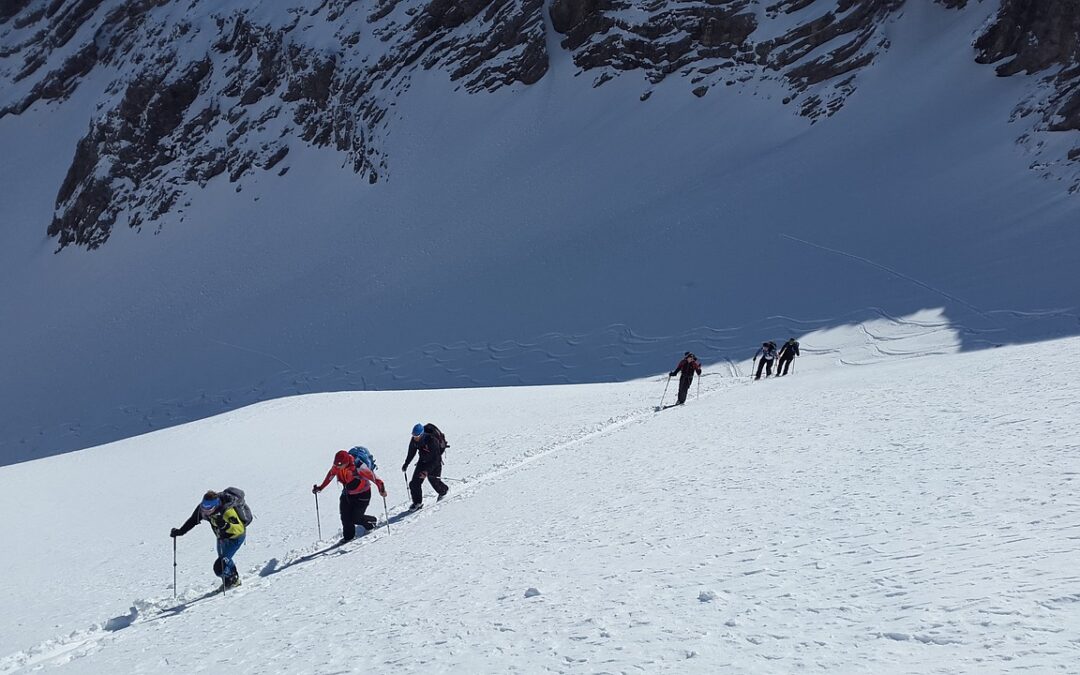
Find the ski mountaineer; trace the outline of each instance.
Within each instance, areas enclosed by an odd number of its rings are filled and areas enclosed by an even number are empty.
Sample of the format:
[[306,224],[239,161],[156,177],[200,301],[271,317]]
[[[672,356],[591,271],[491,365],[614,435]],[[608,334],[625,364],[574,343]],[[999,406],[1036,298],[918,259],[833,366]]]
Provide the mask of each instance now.
[[763,343],[761,348],[757,352],[754,358],[762,357],[757,369],[755,380],[760,380],[763,368],[766,372],[766,377],[772,375],[772,369],[773,361],[777,356],[776,344],[772,341],[768,341]]
[[235,555],[246,539],[246,528],[236,509],[217,492],[210,490],[205,493],[202,501],[183,525],[179,528],[173,528],[170,533],[171,537],[183,536],[203,520],[207,520],[217,539],[216,546],[218,557],[214,564],[214,573],[222,579],[225,588],[230,588],[242,584],[233,560]]
[[777,364],[777,377],[782,376],[787,374],[789,366],[796,356],[800,356],[799,343],[793,336],[780,348]]
[[445,448],[445,439],[435,426],[430,424],[426,425],[418,423],[413,428],[406,461],[401,468],[404,474],[414,457],[418,455],[417,463],[412,478],[408,484],[412,500],[410,511],[419,510],[423,505],[423,483],[426,478],[439,495],[437,501],[441,501],[449,491],[449,487],[441,480],[442,466],[442,455]]
[[356,525],[362,525],[366,532],[375,529],[377,518],[365,514],[371,498],[371,483],[375,483],[382,498],[387,496],[384,483],[367,466],[360,463],[346,450],[339,450],[334,457],[334,463],[321,484],[313,485],[312,492],[317,495],[336,477],[343,489],[339,499],[339,510],[342,526],[342,544],[351,540],[356,536]]
[[702,372],[700,363],[695,355],[691,352],[687,351],[674,370],[669,373],[669,377],[673,377],[677,373],[681,373],[677,400],[676,406],[684,404],[695,373],[700,377]]

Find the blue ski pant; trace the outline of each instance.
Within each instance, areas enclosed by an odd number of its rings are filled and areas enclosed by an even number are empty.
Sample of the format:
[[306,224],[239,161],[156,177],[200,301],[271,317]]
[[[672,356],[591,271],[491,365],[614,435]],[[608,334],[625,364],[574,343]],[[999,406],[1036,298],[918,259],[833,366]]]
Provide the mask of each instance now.
[[217,539],[217,551],[220,561],[221,559],[220,573],[218,573],[219,566],[215,566],[215,571],[220,577],[225,578],[236,575],[236,568],[232,559],[244,542],[246,538],[246,533],[234,539]]

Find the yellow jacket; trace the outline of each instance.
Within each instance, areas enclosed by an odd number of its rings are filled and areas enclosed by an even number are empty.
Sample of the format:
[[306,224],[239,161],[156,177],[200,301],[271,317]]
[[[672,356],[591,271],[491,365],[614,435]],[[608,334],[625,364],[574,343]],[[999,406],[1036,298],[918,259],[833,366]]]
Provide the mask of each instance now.
[[212,529],[219,539],[235,539],[245,534],[245,527],[242,521],[236,512],[234,508],[230,507],[222,512],[216,513],[212,515],[208,518]]

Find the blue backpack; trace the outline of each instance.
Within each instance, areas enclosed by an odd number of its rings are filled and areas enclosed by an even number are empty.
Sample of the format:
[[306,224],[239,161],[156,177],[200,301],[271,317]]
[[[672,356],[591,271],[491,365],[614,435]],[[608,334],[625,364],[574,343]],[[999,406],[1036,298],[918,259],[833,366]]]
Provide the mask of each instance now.
[[377,467],[374,457],[366,447],[360,446],[356,446],[349,450],[349,454],[353,457],[358,468],[362,465],[366,466],[370,470],[375,471]]

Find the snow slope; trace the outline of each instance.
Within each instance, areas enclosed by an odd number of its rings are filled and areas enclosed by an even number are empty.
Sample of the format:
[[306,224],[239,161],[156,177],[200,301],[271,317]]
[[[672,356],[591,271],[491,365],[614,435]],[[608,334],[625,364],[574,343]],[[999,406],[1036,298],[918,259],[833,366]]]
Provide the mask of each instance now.
[[69,102],[0,119],[0,318],[0,353],[7,355],[0,377],[0,463],[16,462],[110,441],[280,396],[318,391],[617,381],[657,373],[687,344],[710,363],[744,360],[764,338],[940,309],[965,350],[1078,333],[1077,208],[1064,183],[1039,178],[1016,138],[1036,120],[1010,116],[1033,82],[999,77],[973,60],[970,42],[996,8],[979,2],[955,12],[930,3],[911,3],[882,29],[891,45],[859,77],[857,90],[835,116],[812,125],[780,102],[788,92],[776,82],[712,88],[703,99],[666,80],[642,103],[643,78],[631,73],[596,89],[553,43],[549,75],[535,85],[473,96],[454,89],[444,73],[416,73],[407,94],[394,101],[397,122],[382,144],[394,171],[375,187],[362,182],[335,153],[294,147],[284,177],[257,174],[237,183],[214,180],[177,213],[138,233],[119,227],[105,247],[93,253],[71,247],[58,255],[44,233],[74,145],[86,131],[86,112],[108,80],[84,82]]
[[[63,672],[193,672],[216,667],[240,673],[415,672],[567,672],[680,671],[979,672],[1071,670],[1079,657],[1080,610],[1075,559],[1080,507],[1075,481],[1080,472],[1078,338],[957,354],[958,335],[924,315],[905,322],[810,334],[795,376],[751,384],[744,364],[708,370],[700,396],[685,407],[654,413],[665,378],[613,384],[434,391],[324,394],[283,399],[81,452],[0,468],[0,540],[19,544],[2,548],[0,672],[59,668]],[[317,555],[334,530],[332,498],[321,501],[325,543],[317,544],[310,484],[322,475],[335,448],[360,441],[374,450],[390,489],[391,533],[379,529],[338,552]],[[171,601],[169,529],[188,515],[204,488],[244,486],[258,517],[238,558],[246,584],[228,597],[199,597],[213,589],[211,537],[204,525],[179,541],[181,604]],[[406,496],[397,470],[410,426],[417,418],[439,422],[452,442],[445,475],[455,478],[451,499],[399,520]],[[955,352],[910,359],[931,350]]]

